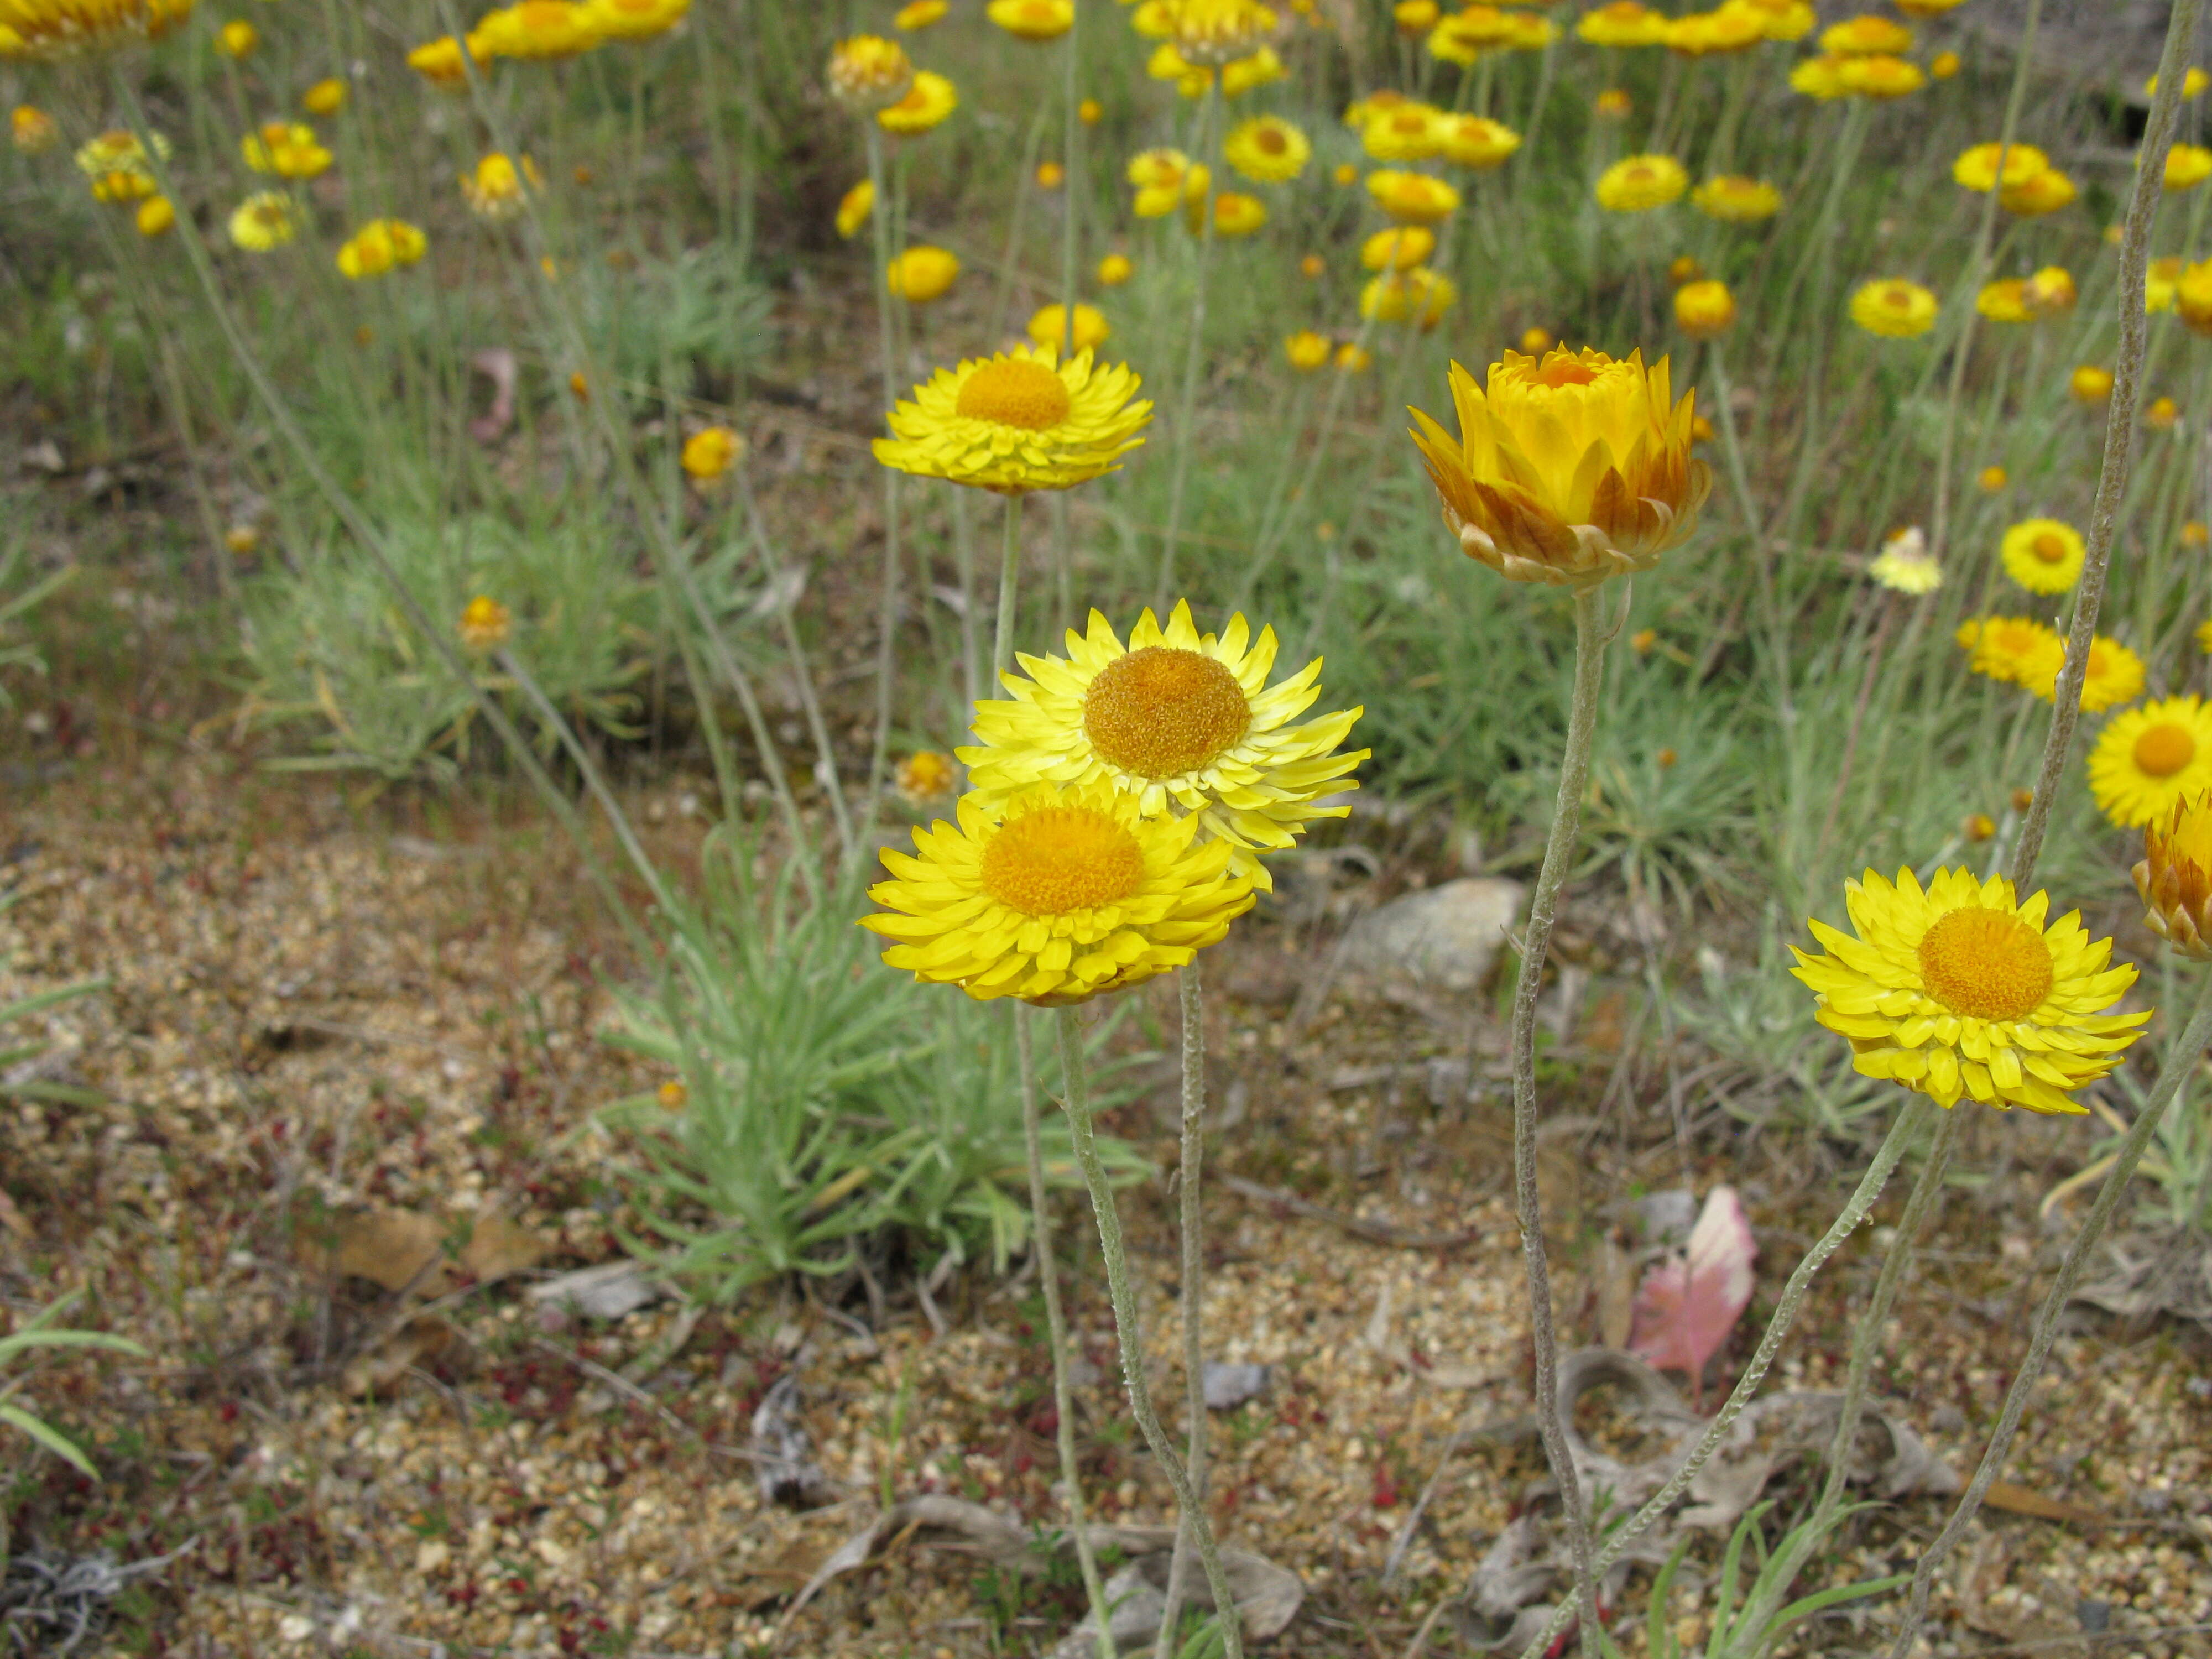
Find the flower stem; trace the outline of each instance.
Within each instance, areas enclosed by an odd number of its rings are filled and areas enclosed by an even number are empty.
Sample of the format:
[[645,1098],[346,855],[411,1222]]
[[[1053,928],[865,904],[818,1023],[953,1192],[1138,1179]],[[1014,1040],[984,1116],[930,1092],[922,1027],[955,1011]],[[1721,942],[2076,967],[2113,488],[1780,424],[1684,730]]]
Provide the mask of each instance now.
[[1534,1054],[1536,1006],[1558,901],[1575,850],[1609,631],[1604,628],[1602,587],[1576,594],[1574,601],[1577,635],[1573,690],[1553,822],[1522,941],[1511,1024],[1516,1215],[1522,1236],[1534,1356],[1534,1403],[1542,1443],[1560,1494],[1576,1567],[1584,1651],[1596,1653],[1601,1645],[1590,1534],[1582,1492],[1560,1416],[1556,1382],[1557,1346],[1536,1164],[1537,1134]]
[[1076,1159],[1086,1182],[1097,1225],[1127,1389],[1141,1432],[1173,1489],[1182,1515],[1186,1517],[1212,1595],[1224,1641],[1225,1659],[1243,1659],[1243,1623],[1229,1584],[1210,1519],[1198,1502],[1186,1468],[1165,1435],[1152,1401],[1146,1373],[1140,1319],[1129,1275],[1116,1200],[1095,1144],[1077,1007],[1066,1006],[1058,1012],[1057,1037],[1065,1079],[1065,1103]]
[[2133,459],[2136,415],[2146,349],[2145,293],[2152,223],[2162,191],[2165,167],[2177,123],[2183,66],[2190,60],[2203,0],[2174,0],[2160,66],[2159,91],[2154,97],[2139,152],[2140,166],[2124,223],[2118,268],[2118,344],[2106,417],[2106,441],[2063,667],[2057,678],[2053,714],[2031,805],[2021,825],[2012,876],[2017,888],[2027,885],[2040,853],[2050,811],[2078,720],[2087,660],[2107,580],[2118,507],[2125,492]]
[[[1803,1257],[1786,1283],[1754,1354],[1728,1398],[1696,1445],[1671,1477],[1626,1522],[1611,1531],[1591,1565],[1601,1575],[1689,1487],[1745,1408],[1771,1367],[1817,1273],[1866,1217],[1905,1150],[1936,1109],[1931,1100],[1916,1094],[1909,1097],[1848,1202],[1825,1234]],[[1540,1659],[1574,1613],[1571,1601],[1561,1604],[1543,1632],[1523,1650],[1519,1659]]]
[[1897,1227],[1895,1245],[1885,1256],[1869,1304],[1857,1321],[1835,1430],[1830,1442],[1826,1478],[1810,1525],[1792,1533],[1796,1541],[1771,1573],[1762,1573],[1735,1627],[1748,1632],[1764,1631],[1778,1604],[1793,1585],[1807,1559],[1826,1541],[1844,1497],[1873,1360],[1883,1346],[1883,1332],[1917,1239],[1942,1191],[1943,1178],[1962,1123],[1961,1113],[1956,1108],[1944,1112]]
[[1086,1595],[1097,1626],[1099,1659],[1118,1659],[1110,1629],[1110,1610],[1086,1528],[1080,1469],[1075,1446],[1066,1322],[1060,1298],[1051,1237],[1048,1193],[1042,1152],[1039,1094],[1036,1083],[1030,1008],[1018,1002],[1012,1007],[1019,1074],[1024,1135],[1032,1214],[1032,1245],[1045,1306],[1052,1363],[1058,1455],[1066,1492],[1065,1502]]
[[[1199,961],[1195,957],[1176,973],[1182,1023],[1181,1150],[1177,1179],[1181,1239],[1181,1298],[1187,1418],[1186,1466],[1192,1487],[1202,1505],[1206,1493],[1206,1443],[1207,1425],[1202,1337],[1203,1267],[1201,1193],[1205,1091],[1202,985]],[[1179,1623],[1184,1598],[1191,1532],[1190,1515],[1182,1516],[1164,1594],[1161,1627],[1164,1640],[1171,1643]]]
[[[1905,1618],[1892,1650],[1892,1659],[1906,1659],[1924,1618],[1934,1573],[1973,1517],[2003,1463],[2055,1338],[2060,1316],[2064,1313],[2091,1251],[2102,1235],[2153,1134],[2186,1079],[2193,1073],[2212,1036],[2212,972],[2203,972],[2190,1018],[2151,1095],[2124,1138],[2082,1228],[2069,1248],[2036,1318],[2027,1353],[2014,1378],[1984,1455],[1956,1509],[1916,1565]],[[2179,66],[2170,49],[2160,70],[2160,88],[2178,81]],[[2185,8],[2193,15],[2197,0],[2179,0],[2174,13],[2178,22]],[[2145,163],[2154,179],[2163,170]]]
[[1207,284],[1215,236],[1216,197],[1221,173],[1221,71],[1213,69],[1200,116],[1202,155],[1207,172],[1182,377],[1179,395],[1178,424],[1156,599],[1163,611],[1176,596],[1176,565],[1181,523],[1197,408],[1198,380],[1202,362]]
[[991,687],[995,690],[1012,665],[1021,550],[1020,527],[1023,497],[1018,492],[1006,495],[1003,540],[992,659]]
[[[902,474],[895,467],[884,467],[884,516],[875,723],[869,762],[868,788],[861,822],[874,823],[884,779],[893,713],[901,575],[899,553]],[[887,278],[891,251],[882,130],[872,115],[863,121],[874,208],[871,215],[875,257],[872,278],[878,313],[882,393],[887,410],[896,400],[895,320]]]
[[[2002,191],[1994,183],[1983,205],[1966,279],[1959,290],[1968,305],[1953,350],[1951,371],[1941,431],[1936,477],[1936,495],[1929,544],[1931,556],[1940,560],[1947,545],[1957,416],[1978,314],[1972,304],[1990,267],[1990,250]],[[2015,69],[2000,131],[1996,173],[2001,181],[2008,154],[2014,143],[2033,56],[2042,0],[2028,0]]]

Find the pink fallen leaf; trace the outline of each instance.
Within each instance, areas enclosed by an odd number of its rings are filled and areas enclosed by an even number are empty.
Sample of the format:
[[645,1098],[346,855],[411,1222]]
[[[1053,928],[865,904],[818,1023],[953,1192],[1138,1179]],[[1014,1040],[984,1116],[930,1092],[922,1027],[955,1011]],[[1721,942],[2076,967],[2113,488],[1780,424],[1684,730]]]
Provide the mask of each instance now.
[[1692,1381],[1693,1401],[1701,1401],[1703,1372],[1709,1359],[1723,1347],[1752,1297],[1756,1247],[1747,1218],[1734,1188],[1723,1185],[1711,1190],[1689,1237],[1686,1252],[1654,1264],[1647,1272],[1636,1295],[1630,1351],[1658,1368],[1684,1370]]
[[480,443],[490,444],[504,434],[514,419],[518,365],[514,352],[503,347],[478,350],[470,360],[471,368],[488,377],[493,383],[495,397],[486,413],[470,422],[470,432]]

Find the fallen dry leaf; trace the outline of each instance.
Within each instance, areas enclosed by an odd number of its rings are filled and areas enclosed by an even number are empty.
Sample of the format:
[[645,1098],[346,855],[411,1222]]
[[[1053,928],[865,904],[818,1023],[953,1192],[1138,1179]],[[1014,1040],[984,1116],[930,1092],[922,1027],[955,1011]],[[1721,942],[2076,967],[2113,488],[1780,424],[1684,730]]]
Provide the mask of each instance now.
[[397,1382],[416,1361],[442,1350],[453,1337],[453,1330],[443,1320],[416,1317],[389,1334],[376,1348],[355,1358],[345,1369],[343,1381],[348,1394],[361,1395],[384,1391]]
[[1685,1255],[1653,1266],[1636,1294],[1631,1352],[1661,1368],[1683,1370],[1691,1380],[1693,1407],[1700,1402],[1705,1364],[1725,1343],[1752,1297],[1756,1246],[1741,1202],[1731,1187],[1713,1188],[1691,1233]]
[[2000,1480],[1991,1482],[1983,1500],[1986,1506],[2034,1518],[2080,1524],[2098,1524],[2110,1518],[2098,1510],[2063,1499],[2054,1498],[2020,1484]]
[[301,1243],[305,1264],[330,1276],[365,1278],[394,1294],[410,1289],[427,1298],[444,1295],[468,1282],[488,1284],[532,1266],[547,1252],[546,1241],[500,1215],[445,1219],[415,1211],[382,1209],[358,1212],[338,1218],[325,1238],[306,1237]]

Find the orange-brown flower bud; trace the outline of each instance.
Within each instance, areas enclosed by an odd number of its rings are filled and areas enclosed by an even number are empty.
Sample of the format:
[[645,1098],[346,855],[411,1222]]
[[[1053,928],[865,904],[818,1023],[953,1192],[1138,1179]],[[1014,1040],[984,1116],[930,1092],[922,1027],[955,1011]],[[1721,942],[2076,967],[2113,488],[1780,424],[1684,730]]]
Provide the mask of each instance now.
[[2200,960],[2212,960],[2212,790],[2177,800],[2167,813],[2145,828],[2145,858],[2135,865],[2131,872],[2136,889],[2147,908],[2146,924],[2182,954]]

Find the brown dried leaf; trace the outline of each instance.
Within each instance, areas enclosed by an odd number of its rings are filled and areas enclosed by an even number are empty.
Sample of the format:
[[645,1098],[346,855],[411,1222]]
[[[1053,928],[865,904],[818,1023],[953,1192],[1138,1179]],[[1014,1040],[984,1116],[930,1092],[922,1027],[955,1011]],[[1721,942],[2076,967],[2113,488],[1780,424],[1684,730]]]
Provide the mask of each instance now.
[[453,1328],[443,1321],[433,1318],[411,1319],[392,1333],[374,1350],[357,1357],[345,1369],[343,1382],[347,1393],[360,1396],[391,1388],[420,1359],[441,1351],[453,1337]]
[[415,1211],[380,1208],[339,1218],[325,1240],[302,1239],[302,1258],[309,1267],[331,1276],[367,1279],[394,1294],[410,1287],[425,1298],[445,1295],[468,1280],[486,1285],[535,1264],[547,1251],[545,1240],[499,1215],[450,1222]]
[[2067,1500],[2051,1498],[2025,1486],[2001,1480],[1991,1482],[1984,1498],[1985,1506],[2035,1518],[2079,1524],[2099,1524],[2110,1518],[2101,1512]]

